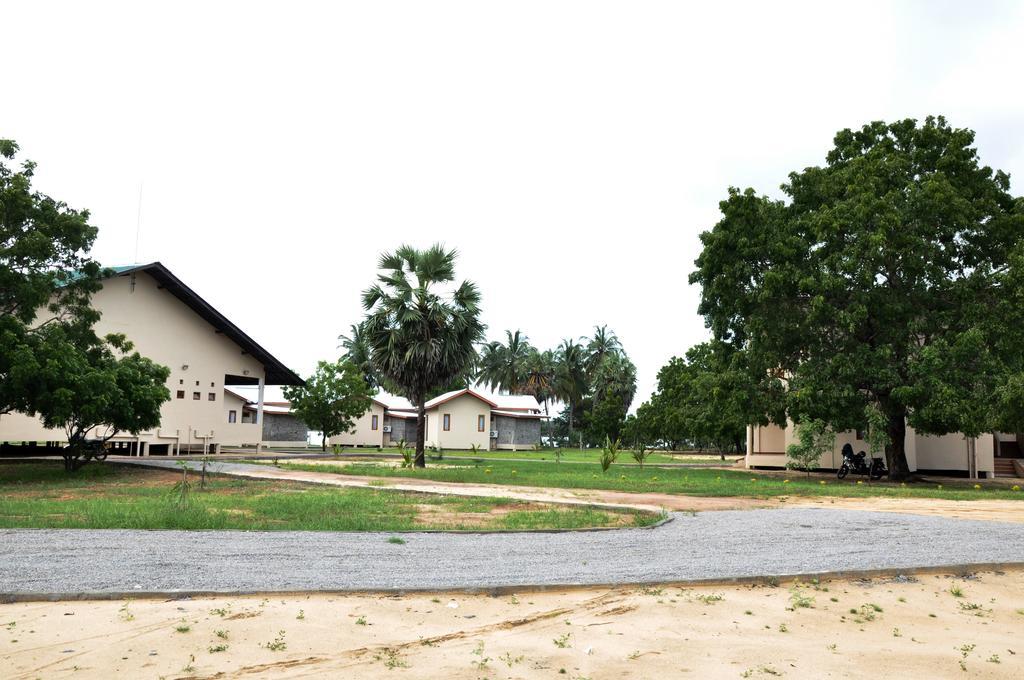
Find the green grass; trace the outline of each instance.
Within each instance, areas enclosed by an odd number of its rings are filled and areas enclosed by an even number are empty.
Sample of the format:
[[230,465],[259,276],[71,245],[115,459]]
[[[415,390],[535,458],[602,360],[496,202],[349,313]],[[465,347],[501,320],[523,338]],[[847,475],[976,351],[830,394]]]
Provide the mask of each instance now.
[[[552,448],[537,450],[526,449],[518,451],[505,450],[495,451],[479,451],[475,453],[469,450],[447,449],[440,454],[428,449],[426,453],[428,459],[437,461],[453,459],[505,460],[516,459],[523,460],[557,462]],[[689,463],[722,463],[720,455],[705,453],[689,453],[672,455],[653,451],[644,464]],[[596,462],[601,454],[600,449],[563,448],[561,458],[561,462]],[[398,448],[346,448],[340,455],[340,459],[355,454],[399,454]],[[628,450],[622,450],[618,459],[620,463],[636,464]],[[726,454],[725,459],[728,465],[739,456],[734,454]]]
[[[494,451],[481,451],[474,454],[470,451],[453,450],[444,452],[444,459],[459,458],[470,458],[488,461],[516,459],[523,460],[556,462],[556,458],[552,449],[543,449],[538,451],[529,450],[513,451],[508,450]],[[687,454],[675,456],[656,452],[649,455],[644,464],[681,463],[719,463],[722,459],[716,455]],[[601,453],[600,449],[577,449],[562,449],[561,461],[574,463],[583,462],[595,463],[599,460]],[[636,464],[629,451],[625,450],[620,453],[618,461],[622,463]],[[435,459],[438,454],[427,451],[428,458]],[[726,455],[727,463],[737,457]]]
[[553,465],[534,462],[485,461],[481,462],[450,460],[446,458],[444,467],[428,465],[425,470],[409,470],[371,463],[355,463],[346,465],[314,464],[281,461],[280,467],[289,469],[395,478],[412,477],[436,481],[624,491],[637,493],[654,492],[706,496],[727,496],[769,497],[788,496],[925,498],[959,500],[992,499],[1024,500],[1024,492],[1002,487],[984,487],[976,491],[971,482],[955,483],[945,481],[941,489],[935,484],[909,484],[905,486],[884,482],[857,484],[855,480],[807,478],[801,472],[794,472],[785,478],[731,470],[688,468],[665,469],[653,468],[643,469],[613,465],[606,475],[597,464]]
[[[198,490],[198,475],[188,475],[193,486],[185,505],[176,504],[173,487],[180,474],[107,464],[94,463],[69,476],[56,461],[10,464],[0,464],[0,528],[81,528],[372,531],[397,531],[423,529],[542,529],[648,525],[660,519],[656,514],[633,512],[619,513],[600,509],[538,505],[506,499],[417,494],[371,489],[333,489],[293,483],[209,476],[206,490]],[[500,507],[501,513],[488,514]]]

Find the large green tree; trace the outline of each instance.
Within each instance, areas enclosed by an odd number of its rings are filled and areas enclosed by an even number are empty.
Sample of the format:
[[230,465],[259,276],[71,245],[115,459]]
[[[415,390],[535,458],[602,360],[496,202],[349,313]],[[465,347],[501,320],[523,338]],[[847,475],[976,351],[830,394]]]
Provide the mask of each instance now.
[[557,399],[566,405],[567,421],[567,434],[571,438],[573,433],[574,417],[574,411],[576,407],[588,392],[588,384],[586,367],[587,359],[584,347],[577,342],[569,339],[564,339],[556,350],[555,359],[554,393]]
[[651,398],[638,409],[634,431],[654,439],[646,444],[660,443],[674,447],[685,442],[700,449],[711,448],[723,452],[727,451],[742,452],[747,424],[767,424],[770,420],[784,421],[785,415],[781,381],[768,375],[758,376],[749,370],[745,354],[722,342],[706,342],[690,348],[682,358],[674,357],[659,371],[657,388]]
[[476,361],[476,346],[483,338],[484,326],[480,320],[480,293],[470,280],[455,284],[456,250],[446,250],[439,244],[423,251],[403,245],[393,253],[385,253],[380,257],[378,281],[363,293],[363,304],[368,313],[364,329],[374,365],[379,375],[417,407],[416,467],[425,467],[425,403],[431,391],[465,377]]
[[[703,286],[700,310],[717,339],[744,351],[755,371],[780,370],[788,381],[787,408],[791,417],[822,420],[837,430],[864,427],[867,407],[880,409],[887,422],[886,456],[892,478],[902,479],[909,475],[905,449],[907,423],[924,433],[979,432],[996,426],[993,391],[1012,403],[1010,377],[1019,374],[1022,355],[1021,318],[1019,268],[1024,222],[1024,205],[1009,194],[1009,176],[980,164],[971,130],[950,127],[943,118],[876,123],[838,133],[824,165],[792,173],[783,188],[787,202],[733,189],[720,205],[723,217],[711,231],[702,234],[703,249],[690,280]],[[972,347],[979,352],[966,371],[937,372],[954,365]]]
[[530,357],[536,351],[530,344],[526,335],[519,330],[514,331],[506,330],[506,342],[492,341],[482,345],[480,349],[477,378],[480,383],[492,390],[504,391],[510,394],[521,394],[527,391],[528,372]]
[[[37,351],[18,356],[23,362],[15,372],[31,375],[36,387],[32,408],[41,418],[46,427],[64,429],[68,443],[63,454],[67,471],[75,471],[101,451],[101,444],[122,432],[136,433],[160,425],[160,406],[171,397],[166,382],[170,374],[168,368],[140,355],[123,335],[112,334],[98,340],[89,328],[81,325],[54,324],[41,329],[35,336],[38,341]],[[90,447],[89,440],[97,440],[97,444]]]
[[47,353],[54,348],[53,342],[45,342],[38,336],[44,328],[57,323],[76,323],[85,331],[99,317],[88,305],[90,294],[99,288],[101,267],[87,255],[97,235],[97,229],[89,223],[89,212],[75,210],[31,187],[36,165],[27,159],[17,167],[9,167],[6,161],[14,160],[20,148],[11,140],[0,139],[0,414],[12,411],[31,411],[36,382],[22,372],[17,380],[12,375],[22,360],[45,361],[47,357],[36,353]]
[[326,451],[327,441],[330,437],[351,431],[357,419],[369,410],[373,388],[367,383],[361,367],[349,360],[342,359],[336,362],[319,361],[315,371],[301,386],[284,387],[284,394],[297,418],[311,428],[320,431],[322,436],[322,450]]
[[100,288],[103,270],[88,254],[97,234],[87,211],[77,211],[31,187],[35,166],[31,161],[23,161],[17,170],[4,163],[15,158],[19,147],[11,140],[0,140],[0,414],[15,411],[39,417],[45,426],[64,429],[68,442],[64,455],[66,468],[73,471],[103,451],[102,443],[121,432],[135,433],[159,425],[161,404],[170,397],[166,384],[169,370],[139,355],[121,334],[99,338],[92,328],[100,316],[90,305],[90,295]]

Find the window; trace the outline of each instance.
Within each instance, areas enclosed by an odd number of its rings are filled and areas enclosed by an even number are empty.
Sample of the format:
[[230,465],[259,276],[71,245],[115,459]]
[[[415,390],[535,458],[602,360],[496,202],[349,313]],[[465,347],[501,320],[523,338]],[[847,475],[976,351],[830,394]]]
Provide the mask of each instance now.
[[178,390],[176,394],[177,399],[184,399],[185,395],[185,391],[183,390]]
[[196,386],[199,386],[200,385],[200,381],[197,380],[195,383]]
[[200,400],[201,398],[201,393],[197,391],[198,392],[193,392],[193,400]]
[[179,384],[182,385],[183,385],[183,379],[179,379]]
[[450,414],[443,414],[443,431],[450,431],[451,419]]
[[375,430],[374,431],[378,429],[378,415],[372,415],[371,420],[371,430]]
[[236,410],[229,410],[228,415],[228,423],[236,423],[237,421],[237,414]]
[[485,415],[478,415],[478,432],[485,432]]
[[215,387],[215,383],[213,382],[211,382],[210,385],[211,388]]
[[216,394],[212,392],[208,394],[208,401],[215,401],[216,399]]

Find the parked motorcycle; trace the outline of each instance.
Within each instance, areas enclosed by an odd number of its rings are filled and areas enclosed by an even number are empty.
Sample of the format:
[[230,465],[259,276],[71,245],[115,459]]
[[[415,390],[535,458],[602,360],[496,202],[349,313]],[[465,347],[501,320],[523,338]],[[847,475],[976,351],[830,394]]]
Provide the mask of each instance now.
[[872,480],[877,480],[886,475],[887,471],[883,459],[879,458],[872,458],[868,464],[866,454],[863,450],[855,454],[851,445],[847,442],[842,449],[843,462],[837,473],[838,479],[844,479],[850,472],[867,476]]

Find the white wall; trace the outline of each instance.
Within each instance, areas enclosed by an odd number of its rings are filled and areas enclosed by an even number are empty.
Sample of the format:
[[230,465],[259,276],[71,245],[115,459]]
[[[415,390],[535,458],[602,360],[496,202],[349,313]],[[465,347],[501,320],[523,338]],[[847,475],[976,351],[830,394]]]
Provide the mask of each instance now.
[[[96,326],[97,334],[124,333],[142,355],[170,368],[171,372],[167,385],[172,398],[161,407],[161,425],[157,428],[140,434],[142,440],[156,444],[173,444],[180,438],[181,443],[202,444],[204,434],[209,441],[229,445],[258,443],[262,436],[260,425],[241,423],[241,411],[238,424],[228,425],[224,405],[224,375],[229,374],[257,378],[264,375],[264,368],[259,362],[202,319],[170,292],[158,288],[157,282],[146,273],[137,273],[133,288],[130,276],[118,276],[105,281],[101,290],[93,296],[92,304],[102,315]],[[64,432],[47,431],[37,419],[13,414],[0,418],[0,441],[66,441]],[[178,399],[176,392],[184,391],[184,399]],[[193,399],[193,392],[199,392],[199,400]],[[135,439],[125,432],[123,439]]]
[[[328,440],[331,445],[338,444],[344,446],[367,446],[374,447],[383,445],[384,440],[383,429],[385,408],[376,402],[371,402],[371,407],[358,419],[352,432],[334,436]],[[377,430],[372,429],[373,416],[377,416]]]
[[[456,398],[439,405],[427,412],[428,417],[426,442],[428,446],[441,447],[445,449],[468,449],[475,443],[482,450],[488,450],[490,443],[489,435],[490,421],[490,406],[484,402],[469,394],[464,394]],[[443,431],[443,414],[450,414],[450,431]],[[478,431],[478,416],[484,416],[484,432]]]

